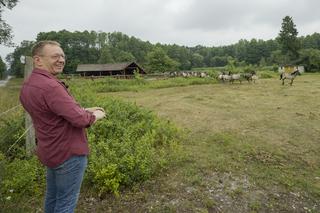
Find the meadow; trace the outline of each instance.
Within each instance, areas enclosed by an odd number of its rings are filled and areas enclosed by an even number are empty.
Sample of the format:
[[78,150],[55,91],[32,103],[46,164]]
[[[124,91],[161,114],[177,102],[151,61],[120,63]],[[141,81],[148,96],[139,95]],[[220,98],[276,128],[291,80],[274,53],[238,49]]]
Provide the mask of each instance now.
[[[80,197],[78,212],[245,212],[320,212],[320,107],[320,74],[305,74],[294,80],[293,86],[286,85],[282,86],[277,75],[272,74],[270,78],[260,79],[256,84],[244,82],[240,84],[219,83],[215,80],[173,79],[155,81],[102,79],[94,81],[73,79],[68,82],[76,96],[87,106],[92,95],[102,103],[106,100],[113,100],[117,103],[128,103],[152,113],[161,120],[176,126],[183,134],[179,139],[178,147],[167,160],[165,167],[144,179],[121,189],[117,195],[110,193],[99,196],[96,190],[85,184]],[[41,196],[29,203],[23,204],[26,210],[33,212],[37,209],[41,211]],[[88,90],[92,92],[85,95],[80,93]],[[112,108],[112,101],[106,105]],[[8,211],[12,205],[5,206]],[[17,102],[13,102],[10,106],[14,106]]]

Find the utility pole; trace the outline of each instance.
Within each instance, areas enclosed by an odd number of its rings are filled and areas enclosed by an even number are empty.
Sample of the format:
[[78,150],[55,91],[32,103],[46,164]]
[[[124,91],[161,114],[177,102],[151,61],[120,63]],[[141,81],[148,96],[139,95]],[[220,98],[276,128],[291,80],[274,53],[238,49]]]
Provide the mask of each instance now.
[[[29,156],[33,154],[35,149],[35,132],[32,121],[31,117],[26,111],[25,120],[25,126],[26,130],[28,130],[26,134],[26,152]],[[30,74],[32,73],[33,67],[33,62],[32,57],[28,56],[25,56],[24,59],[21,59],[21,62],[25,64],[24,69],[24,79],[27,79]],[[29,127],[29,131],[28,129]]]

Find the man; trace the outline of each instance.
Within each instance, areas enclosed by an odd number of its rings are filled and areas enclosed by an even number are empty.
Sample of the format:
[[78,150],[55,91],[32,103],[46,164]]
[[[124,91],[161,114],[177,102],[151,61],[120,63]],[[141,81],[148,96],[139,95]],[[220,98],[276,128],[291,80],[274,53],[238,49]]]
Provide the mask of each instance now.
[[103,109],[98,107],[83,109],[69,93],[64,83],[57,79],[56,75],[62,72],[65,64],[65,56],[60,44],[54,41],[40,41],[32,48],[32,53],[34,68],[30,76],[23,84],[20,95],[20,100],[24,108],[31,116],[35,130],[37,141],[36,153],[40,161],[47,167],[45,209],[46,213],[74,212],[78,198],[85,169],[87,164],[88,144],[85,129],[100,119],[105,118],[105,113]]

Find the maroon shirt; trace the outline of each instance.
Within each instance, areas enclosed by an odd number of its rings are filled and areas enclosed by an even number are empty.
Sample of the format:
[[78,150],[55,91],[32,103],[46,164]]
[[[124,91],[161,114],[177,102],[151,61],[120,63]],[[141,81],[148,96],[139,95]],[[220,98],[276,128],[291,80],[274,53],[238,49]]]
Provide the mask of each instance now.
[[24,108],[31,116],[35,130],[37,141],[37,145],[36,152],[41,162],[45,165],[52,168],[59,165],[74,155],[87,155],[89,152],[87,138],[85,128],[90,126],[95,121],[95,116],[82,108],[80,106],[70,94],[64,84],[47,71],[39,69],[34,69],[31,75],[23,84],[20,95],[20,100]]

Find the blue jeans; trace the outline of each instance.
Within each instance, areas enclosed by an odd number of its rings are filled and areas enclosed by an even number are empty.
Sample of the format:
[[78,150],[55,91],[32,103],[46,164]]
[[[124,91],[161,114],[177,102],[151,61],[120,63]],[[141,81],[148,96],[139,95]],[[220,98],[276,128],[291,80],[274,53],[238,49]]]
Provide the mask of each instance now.
[[84,173],[87,165],[87,156],[73,156],[67,160],[60,165],[55,168],[47,168],[47,176],[46,180],[47,184],[46,192],[45,205],[45,213],[73,213],[77,203],[83,178]]

